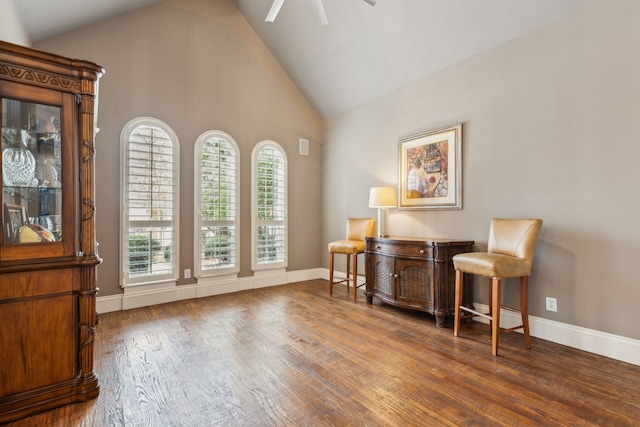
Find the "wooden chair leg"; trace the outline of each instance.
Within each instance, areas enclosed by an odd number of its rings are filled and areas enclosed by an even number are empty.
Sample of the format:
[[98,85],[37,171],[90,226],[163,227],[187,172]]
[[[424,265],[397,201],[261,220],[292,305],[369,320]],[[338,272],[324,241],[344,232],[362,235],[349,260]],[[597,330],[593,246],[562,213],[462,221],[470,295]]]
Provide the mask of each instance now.
[[357,279],[358,275],[357,264],[358,255],[354,253],[353,258],[353,301],[356,302],[357,298]]
[[500,305],[501,297],[500,299],[501,289],[501,279],[495,278],[491,278],[491,292],[492,296],[491,305],[491,309],[492,313],[491,317],[492,351],[493,355],[498,356],[498,348],[500,328]]
[[531,342],[529,326],[528,317],[528,276],[524,276],[520,278],[520,309],[522,320],[523,330],[525,339],[525,343],[528,348],[532,347],[531,346]]
[[463,286],[463,272],[459,270],[456,270],[455,275],[455,294],[454,301],[455,299],[454,308],[454,336],[458,336],[460,327],[461,317],[461,310]]
[[329,268],[330,272],[329,283],[329,295],[332,296],[333,283],[334,267],[334,253],[330,251],[330,263]]
[[347,291],[347,295],[349,295],[350,277],[350,270],[351,256],[352,255],[348,254],[346,256],[346,279]]
[[[489,286],[488,292],[489,300],[488,298],[489,304],[488,316],[492,316],[493,311],[492,310],[493,292],[493,288],[491,282]],[[491,324],[490,322],[490,326],[491,328]]]

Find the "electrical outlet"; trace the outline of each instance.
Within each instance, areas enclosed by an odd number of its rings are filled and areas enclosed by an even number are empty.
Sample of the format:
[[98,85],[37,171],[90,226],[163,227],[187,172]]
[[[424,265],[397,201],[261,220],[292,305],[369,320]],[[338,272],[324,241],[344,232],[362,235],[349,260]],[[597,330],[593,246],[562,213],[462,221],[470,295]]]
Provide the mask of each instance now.
[[189,269],[184,269],[184,278],[186,279],[191,278],[191,270]]
[[558,307],[557,306],[557,299],[552,297],[546,297],[546,310],[548,311],[557,312]]

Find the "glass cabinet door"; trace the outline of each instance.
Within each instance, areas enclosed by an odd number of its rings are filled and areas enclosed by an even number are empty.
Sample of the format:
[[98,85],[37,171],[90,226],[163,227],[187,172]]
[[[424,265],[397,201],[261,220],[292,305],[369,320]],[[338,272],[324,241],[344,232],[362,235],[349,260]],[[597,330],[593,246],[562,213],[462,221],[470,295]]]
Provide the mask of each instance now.
[[4,245],[23,245],[35,243],[51,243],[61,241],[63,237],[62,173],[61,158],[61,107],[7,98],[2,98],[1,110],[2,114],[2,220]]

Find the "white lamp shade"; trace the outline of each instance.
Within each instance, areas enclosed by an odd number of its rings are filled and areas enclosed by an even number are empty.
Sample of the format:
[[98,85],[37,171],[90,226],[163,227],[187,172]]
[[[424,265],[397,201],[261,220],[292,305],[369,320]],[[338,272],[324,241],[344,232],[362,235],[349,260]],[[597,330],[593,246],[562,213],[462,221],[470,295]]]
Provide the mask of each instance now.
[[369,208],[380,208],[397,207],[397,195],[395,187],[373,187],[370,189],[369,204]]

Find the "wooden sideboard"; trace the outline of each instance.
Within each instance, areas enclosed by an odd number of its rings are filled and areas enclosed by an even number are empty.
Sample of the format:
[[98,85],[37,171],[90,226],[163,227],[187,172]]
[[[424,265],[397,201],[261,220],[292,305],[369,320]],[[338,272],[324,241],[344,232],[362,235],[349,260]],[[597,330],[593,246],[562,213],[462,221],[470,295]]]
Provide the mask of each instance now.
[[[472,252],[474,241],[401,237],[389,237],[383,238],[373,237],[366,239],[365,262],[367,303],[371,304],[374,296],[386,303],[405,308],[428,312],[436,317],[436,325],[443,328],[454,313],[455,274],[452,259],[457,253]],[[471,304],[473,299],[471,281],[465,279],[464,305]]]

